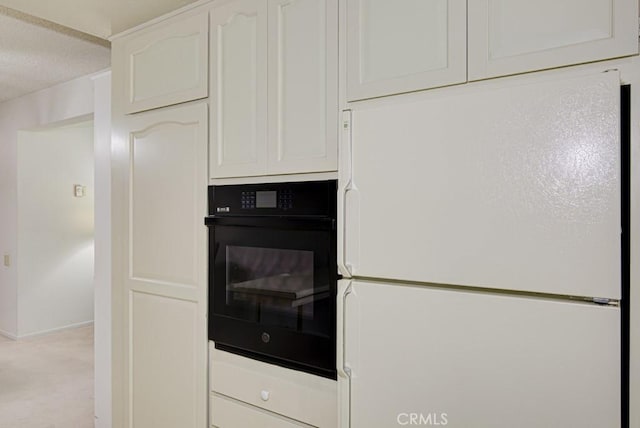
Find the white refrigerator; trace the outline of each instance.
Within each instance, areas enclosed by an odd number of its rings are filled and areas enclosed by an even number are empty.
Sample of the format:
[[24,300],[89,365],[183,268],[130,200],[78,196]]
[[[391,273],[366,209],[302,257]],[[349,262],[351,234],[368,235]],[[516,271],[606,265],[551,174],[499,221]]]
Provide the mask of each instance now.
[[621,171],[621,83],[616,70],[592,74],[516,77],[364,103],[344,112],[339,198],[339,264],[345,279],[340,283],[338,368],[342,427],[363,428],[422,425],[458,428],[621,427],[622,332]]

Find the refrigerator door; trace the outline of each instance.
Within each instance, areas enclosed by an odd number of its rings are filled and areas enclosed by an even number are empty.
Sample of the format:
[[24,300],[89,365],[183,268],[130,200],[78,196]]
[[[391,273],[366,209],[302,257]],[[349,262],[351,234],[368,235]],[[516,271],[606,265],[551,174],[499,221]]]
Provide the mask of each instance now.
[[342,263],[352,276],[404,280],[580,296],[620,299],[620,82],[617,70],[588,76],[554,77],[516,77],[355,106],[352,111],[347,154],[352,160],[343,162],[350,170],[341,177],[345,213],[344,256]]
[[445,425],[450,428],[514,428],[620,427],[620,314],[618,308],[501,295],[353,281],[345,300],[340,328],[344,330],[339,385],[341,391],[350,390],[349,394],[341,394],[341,401],[349,400],[349,407],[341,405],[341,420],[351,420],[350,428],[383,428],[410,424],[411,419],[420,422],[411,425]]

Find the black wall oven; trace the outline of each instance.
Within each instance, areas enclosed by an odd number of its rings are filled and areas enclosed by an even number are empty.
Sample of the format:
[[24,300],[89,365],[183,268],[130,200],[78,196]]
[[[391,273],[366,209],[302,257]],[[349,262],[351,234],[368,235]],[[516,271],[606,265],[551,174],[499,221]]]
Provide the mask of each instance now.
[[336,254],[336,180],[308,182],[209,186],[209,215],[205,220],[209,233],[209,339],[214,341],[217,348],[272,363],[335,379],[336,375],[336,289],[338,280]]

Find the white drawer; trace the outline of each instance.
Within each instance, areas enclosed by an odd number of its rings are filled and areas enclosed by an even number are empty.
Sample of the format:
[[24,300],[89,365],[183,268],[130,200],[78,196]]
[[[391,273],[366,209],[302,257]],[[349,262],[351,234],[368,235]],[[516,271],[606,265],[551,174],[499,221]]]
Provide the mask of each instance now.
[[328,428],[337,426],[337,381],[265,363],[215,349],[211,342],[210,355],[211,390],[224,395],[320,428]]
[[210,412],[211,410],[211,425],[215,428],[245,428],[254,427],[259,428],[313,428],[309,425],[303,424],[284,417],[226,397],[215,395],[211,397]]

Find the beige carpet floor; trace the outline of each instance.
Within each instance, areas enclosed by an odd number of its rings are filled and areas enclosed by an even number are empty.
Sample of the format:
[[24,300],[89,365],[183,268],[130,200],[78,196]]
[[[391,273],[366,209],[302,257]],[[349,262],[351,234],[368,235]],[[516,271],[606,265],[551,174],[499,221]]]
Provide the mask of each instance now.
[[0,428],[90,428],[94,426],[94,386],[93,326],[67,330],[42,336],[13,341],[0,336]]

